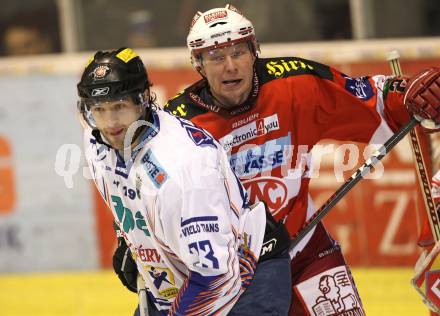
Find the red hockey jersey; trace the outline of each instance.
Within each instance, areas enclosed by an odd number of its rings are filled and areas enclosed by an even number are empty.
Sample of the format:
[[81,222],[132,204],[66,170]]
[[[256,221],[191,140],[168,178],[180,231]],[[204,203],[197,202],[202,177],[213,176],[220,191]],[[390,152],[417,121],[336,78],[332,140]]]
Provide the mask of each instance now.
[[258,58],[255,64],[254,82],[250,97],[245,104],[229,112],[214,105],[207,84],[203,79],[181,92],[166,104],[165,109],[176,115],[190,120],[209,131],[229,152],[231,164],[247,190],[251,201],[264,200],[277,219],[284,218],[289,231],[292,235],[296,233],[315,210],[309,197],[309,188],[311,163],[310,151],[315,144],[324,139],[370,143],[383,143],[404,124],[409,120],[409,115],[403,104],[403,93],[405,81],[382,76],[352,78],[328,66],[316,62],[295,57],[282,57],[278,58]]

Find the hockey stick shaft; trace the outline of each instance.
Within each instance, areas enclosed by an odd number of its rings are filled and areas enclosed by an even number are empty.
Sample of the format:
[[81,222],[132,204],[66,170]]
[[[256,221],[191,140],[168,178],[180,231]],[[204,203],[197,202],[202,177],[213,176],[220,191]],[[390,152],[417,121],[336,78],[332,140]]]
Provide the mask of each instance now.
[[[417,172],[418,182],[421,188],[424,203],[433,236],[436,242],[440,240],[440,226],[439,221],[440,215],[436,209],[432,195],[430,181],[421,148],[421,143],[417,132],[415,129],[410,131],[410,138],[412,150],[415,158],[415,163]],[[390,51],[387,58],[394,76],[401,77],[403,76],[399,60],[400,57],[398,51]]]
[[349,178],[336,191],[314,214],[311,218],[307,220],[297,234],[293,236],[290,248],[294,248],[323,218],[333,207],[335,205],[374,167],[386,154],[416,126],[419,122],[414,116],[406,125],[390,138]]
[[139,273],[137,277],[137,287],[139,299],[139,308],[140,316],[148,316],[149,314],[148,307],[148,303],[146,289],[144,281],[140,273]]

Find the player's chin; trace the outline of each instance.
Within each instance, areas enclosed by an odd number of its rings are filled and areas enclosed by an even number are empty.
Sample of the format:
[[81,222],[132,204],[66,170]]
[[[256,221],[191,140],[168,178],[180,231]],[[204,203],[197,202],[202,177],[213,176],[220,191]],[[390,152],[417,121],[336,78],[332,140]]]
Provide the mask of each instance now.
[[127,141],[128,145],[129,145],[132,143],[133,139],[130,139],[130,137],[126,140],[125,141],[126,132],[127,134],[127,129],[125,129],[120,132],[121,133],[114,134],[106,133],[105,136],[108,141],[109,141],[113,148],[124,148],[124,142]]
[[107,138],[112,148],[116,149],[117,150],[122,150],[124,147],[124,138],[122,137],[116,137],[108,136]]
[[231,93],[228,97],[228,103],[230,106],[231,107],[235,107],[240,105],[246,101],[247,97],[242,93]]

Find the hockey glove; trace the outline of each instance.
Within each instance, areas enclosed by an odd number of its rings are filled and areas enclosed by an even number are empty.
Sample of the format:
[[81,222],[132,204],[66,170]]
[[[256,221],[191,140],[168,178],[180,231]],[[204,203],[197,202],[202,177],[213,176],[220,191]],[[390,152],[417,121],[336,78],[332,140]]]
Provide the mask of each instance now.
[[290,245],[290,237],[288,232],[283,222],[281,221],[276,221],[270,212],[265,203],[266,213],[266,225],[264,238],[262,248],[260,255],[259,262],[265,261],[281,255],[287,251]]
[[422,126],[426,129],[438,130],[440,127],[440,68],[433,67],[418,74],[410,79],[405,90],[404,102],[410,113],[421,119]]
[[118,246],[113,256],[113,268],[116,273],[123,284],[125,286],[131,291],[137,293],[137,277],[138,273],[137,266],[135,262],[132,257],[130,249],[126,245],[125,241],[118,237]]

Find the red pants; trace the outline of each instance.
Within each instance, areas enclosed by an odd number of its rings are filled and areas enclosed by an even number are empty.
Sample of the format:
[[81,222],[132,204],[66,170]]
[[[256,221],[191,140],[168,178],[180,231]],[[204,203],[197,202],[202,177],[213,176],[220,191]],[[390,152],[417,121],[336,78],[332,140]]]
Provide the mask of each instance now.
[[292,292],[292,302],[289,315],[301,316],[304,315],[346,315],[361,316],[365,315],[360,298],[350,271],[344,260],[340,247],[328,234],[322,224],[319,224],[305,248],[291,261],[293,294]]

